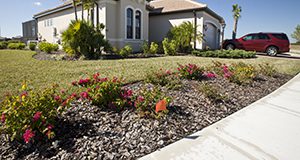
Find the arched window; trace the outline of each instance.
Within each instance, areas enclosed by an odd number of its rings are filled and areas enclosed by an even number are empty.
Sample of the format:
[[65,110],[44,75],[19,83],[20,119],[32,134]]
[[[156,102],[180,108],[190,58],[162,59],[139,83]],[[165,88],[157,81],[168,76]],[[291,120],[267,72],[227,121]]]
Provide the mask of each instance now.
[[126,12],[127,14],[126,16],[127,18],[126,33],[127,33],[126,36],[127,34],[127,39],[133,39],[133,10],[130,8],[128,8]]
[[135,31],[136,32],[135,37],[137,39],[141,39],[141,12],[140,11],[136,11],[135,18],[135,26],[136,24],[135,28],[136,26]]

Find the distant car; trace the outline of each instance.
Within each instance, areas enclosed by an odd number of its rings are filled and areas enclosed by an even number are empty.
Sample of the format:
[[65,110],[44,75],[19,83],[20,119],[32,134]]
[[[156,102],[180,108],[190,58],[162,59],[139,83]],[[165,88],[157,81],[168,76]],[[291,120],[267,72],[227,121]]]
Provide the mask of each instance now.
[[289,52],[290,50],[290,43],[288,38],[286,34],[282,33],[253,33],[246,35],[238,39],[225,40],[222,46],[223,48],[228,50],[231,49],[241,49],[245,50],[250,51],[264,52],[271,56],[275,56],[278,54],[276,53]]

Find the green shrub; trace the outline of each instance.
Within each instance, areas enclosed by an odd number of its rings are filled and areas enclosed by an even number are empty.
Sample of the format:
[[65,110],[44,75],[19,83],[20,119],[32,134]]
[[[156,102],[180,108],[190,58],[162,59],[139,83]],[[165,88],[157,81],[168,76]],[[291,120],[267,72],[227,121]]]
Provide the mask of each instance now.
[[168,55],[175,55],[177,50],[177,46],[175,40],[171,40],[170,42],[168,38],[165,38],[162,43],[163,45],[163,49],[165,54]]
[[182,65],[179,64],[178,71],[179,71],[179,75],[182,79],[183,78],[191,80],[198,80],[204,77],[203,73],[204,75],[204,68],[202,67],[197,66],[196,64],[192,64]]
[[7,49],[8,43],[9,42],[4,41],[2,42],[0,42],[0,49]]
[[192,53],[193,55],[203,57],[210,57],[227,58],[236,58],[234,59],[243,58],[255,58],[256,56],[256,52],[240,50],[223,50],[207,51],[203,51],[193,50]]
[[81,57],[79,56],[83,55],[88,59],[95,59],[99,58],[102,52],[107,49],[110,48],[108,41],[104,39],[104,35],[100,32],[106,27],[102,24],[98,25],[94,27],[90,22],[82,21],[72,21],[67,29],[62,33],[62,37],[63,47],[64,49],[67,53],[76,57]]
[[242,84],[250,84],[257,75],[256,75],[257,73],[255,69],[252,65],[241,62],[237,63],[235,63],[231,64],[228,68],[225,64],[225,66],[223,66],[224,77],[229,79],[230,81],[241,85]]
[[259,64],[259,72],[263,74],[264,75],[272,77],[274,77],[278,74],[277,70],[274,65],[267,63],[263,64]]
[[106,77],[102,78],[101,78],[99,73],[97,73],[90,77],[83,79],[78,80],[80,81],[73,81],[72,85],[77,87],[81,91],[80,96],[82,99],[86,99],[91,101],[93,105],[95,105],[99,107],[107,109],[120,110],[124,109],[126,107],[130,106],[131,103],[132,91],[128,89],[124,88],[122,88],[122,82],[120,79],[114,78],[110,79]]
[[180,80],[177,75],[173,74],[170,70],[163,71],[161,68],[158,72],[151,72],[146,75],[146,77],[145,82],[150,83],[155,85],[159,85],[167,87],[169,89],[177,89],[181,88],[182,84]]
[[[158,87],[154,87],[150,89],[145,87],[135,94],[134,95],[132,99],[134,102],[134,106],[143,118],[144,117],[153,117],[158,118],[168,113],[167,106],[170,101],[170,98],[165,96],[165,95]],[[163,110],[158,110],[158,107],[162,107],[157,105],[160,102],[164,102],[164,106],[165,105]]]
[[142,46],[142,48],[141,48],[144,54],[148,54],[149,52],[149,46],[147,41],[145,41]]
[[10,49],[16,49],[21,50],[25,48],[27,46],[23,43],[9,43],[7,47]]
[[0,113],[2,116],[2,125],[0,125],[0,132],[9,135],[11,141],[16,140],[20,141],[23,138],[26,143],[28,143],[33,139],[37,137],[44,137],[53,138],[54,134],[53,130],[57,116],[66,108],[73,97],[67,97],[67,95],[60,92],[57,85],[52,86],[51,88],[47,88],[41,91],[34,91],[30,89],[25,83],[20,90],[20,95],[8,96],[1,103]]
[[33,51],[36,49],[36,43],[30,43],[29,45],[29,49]]
[[52,53],[53,51],[57,51],[59,47],[58,44],[53,44],[46,42],[40,42],[38,46],[41,51],[48,53]]
[[132,54],[133,50],[131,46],[129,45],[127,45],[119,51],[119,55],[123,57],[128,57],[128,55]]
[[215,102],[223,102],[228,100],[229,99],[228,96],[221,94],[220,92],[215,86],[204,83],[200,86],[200,90],[206,97]]
[[149,49],[149,53],[152,54],[157,54],[159,45],[154,42],[151,42],[150,48]]

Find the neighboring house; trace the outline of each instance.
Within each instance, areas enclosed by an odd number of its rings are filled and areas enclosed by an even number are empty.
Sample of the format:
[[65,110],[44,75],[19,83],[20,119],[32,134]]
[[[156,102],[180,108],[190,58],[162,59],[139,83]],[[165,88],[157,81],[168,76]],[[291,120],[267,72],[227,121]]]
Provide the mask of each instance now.
[[[225,21],[219,16],[208,9],[206,5],[195,2],[192,0],[156,0],[149,3],[145,0],[99,0],[99,21],[105,25],[104,36],[110,42],[112,46],[119,48],[123,47],[127,44],[131,45],[135,51],[139,51],[144,41],[153,41],[160,42],[172,26],[178,25],[186,20],[194,22],[194,12],[196,13],[198,29],[201,32],[205,34],[205,42],[198,42],[197,48],[202,49],[206,46],[208,46],[213,49],[218,48],[220,41],[220,32],[221,24]],[[71,20],[75,19],[73,7],[71,2],[67,2],[67,3],[52,9],[33,15],[37,22],[39,39],[40,40],[45,40],[52,43],[59,43],[61,40],[61,34],[68,26]],[[78,18],[81,19],[81,8],[79,3],[77,10]],[[88,13],[84,11],[85,20]],[[95,16],[96,14],[96,8],[95,9]]]
[[29,20],[31,21],[23,22],[22,25],[23,35],[23,39],[26,43],[29,40],[37,40],[38,36],[37,23],[35,20]]
[[152,41],[158,42],[162,41],[172,27],[177,26],[186,21],[192,22],[197,28],[197,32],[201,32],[203,35],[203,39],[201,42],[197,41],[195,48],[200,49],[210,48],[211,49],[217,49],[220,47],[222,28],[222,24],[226,24],[225,23],[224,19],[208,8],[206,4],[202,4],[191,0],[155,0],[149,3],[155,9],[150,12],[149,31],[149,40]]

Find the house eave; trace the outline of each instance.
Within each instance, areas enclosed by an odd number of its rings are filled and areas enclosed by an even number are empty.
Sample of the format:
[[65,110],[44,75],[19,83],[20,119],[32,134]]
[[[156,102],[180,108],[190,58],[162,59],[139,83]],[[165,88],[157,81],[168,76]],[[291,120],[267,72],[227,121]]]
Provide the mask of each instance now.
[[188,13],[200,11],[203,11],[208,13],[215,18],[218,19],[221,24],[225,24],[225,20],[220,16],[213,11],[207,7],[202,7],[200,8],[196,8],[188,9],[178,10],[166,12],[155,12],[155,9],[154,11],[149,13],[149,16],[154,16],[165,15],[177,13]]

